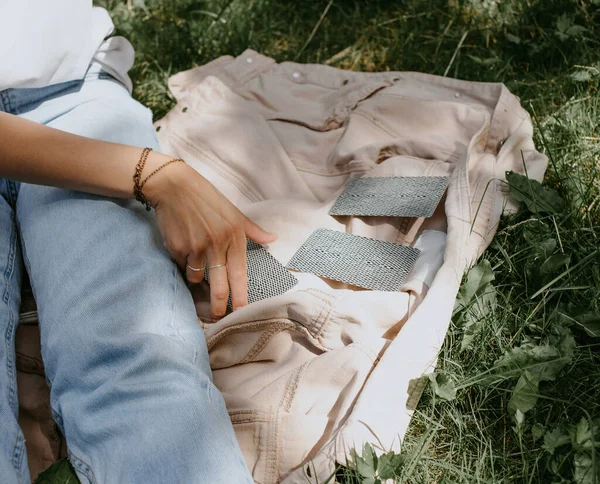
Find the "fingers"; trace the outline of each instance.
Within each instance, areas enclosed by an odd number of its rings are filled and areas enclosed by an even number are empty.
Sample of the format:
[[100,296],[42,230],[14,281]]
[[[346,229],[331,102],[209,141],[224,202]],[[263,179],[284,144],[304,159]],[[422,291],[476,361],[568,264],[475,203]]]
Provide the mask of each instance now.
[[229,288],[227,264],[227,247],[219,246],[210,247],[207,253],[207,265],[205,270],[210,270],[209,274],[211,317],[213,320],[217,320],[225,316],[229,297]]
[[231,244],[227,253],[227,259],[229,283],[233,310],[248,304],[248,284],[247,271],[246,248],[246,239],[241,233],[240,236]]
[[277,235],[273,233],[267,232],[258,225],[243,215],[244,219],[243,226],[246,236],[250,239],[260,244],[267,244],[273,242],[277,239]]
[[203,256],[191,255],[187,257],[187,262],[185,266],[185,270],[186,278],[189,282],[194,284],[199,283],[204,279],[206,262]]

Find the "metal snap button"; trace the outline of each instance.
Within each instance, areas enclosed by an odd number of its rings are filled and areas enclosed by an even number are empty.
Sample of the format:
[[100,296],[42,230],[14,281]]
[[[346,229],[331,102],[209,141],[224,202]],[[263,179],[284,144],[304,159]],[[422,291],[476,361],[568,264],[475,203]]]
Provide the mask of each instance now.
[[298,72],[294,72],[292,75],[293,78],[295,79],[299,79],[300,77],[300,73]]

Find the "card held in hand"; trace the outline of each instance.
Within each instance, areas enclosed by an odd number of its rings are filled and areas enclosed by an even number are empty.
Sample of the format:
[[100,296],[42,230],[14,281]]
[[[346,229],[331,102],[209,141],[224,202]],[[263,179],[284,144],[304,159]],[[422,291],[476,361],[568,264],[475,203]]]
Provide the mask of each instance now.
[[411,269],[419,256],[420,250],[399,245],[393,243],[326,229],[317,229],[306,241],[287,264],[288,268],[343,282],[368,289],[386,291],[398,291]]
[[[296,277],[291,273],[262,246],[252,241],[247,240],[247,259],[248,281],[248,304],[282,294],[286,292],[298,283]],[[205,277],[210,284],[209,273],[208,269],[205,273]],[[231,307],[231,297],[228,302],[228,306]]]
[[348,216],[380,216],[403,217],[431,217],[440,201],[449,183],[449,177],[426,177],[367,177],[351,179],[330,210],[329,215]]

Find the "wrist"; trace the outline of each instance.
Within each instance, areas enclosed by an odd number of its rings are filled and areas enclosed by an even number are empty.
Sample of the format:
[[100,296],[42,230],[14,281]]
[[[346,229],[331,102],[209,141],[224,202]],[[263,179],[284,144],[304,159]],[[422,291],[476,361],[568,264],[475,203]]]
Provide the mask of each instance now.
[[[172,163],[156,173],[144,183],[142,190],[143,194],[155,209],[169,192],[170,193],[178,184],[189,168],[185,163]],[[149,155],[141,177],[144,179],[156,170],[175,158],[175,157],[152,151]]]

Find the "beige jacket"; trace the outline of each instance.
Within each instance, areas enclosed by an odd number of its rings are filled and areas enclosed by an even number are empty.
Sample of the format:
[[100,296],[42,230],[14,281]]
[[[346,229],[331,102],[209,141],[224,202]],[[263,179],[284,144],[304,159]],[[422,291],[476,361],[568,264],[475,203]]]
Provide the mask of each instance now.
[[[281,63],[249,50],[236,58],[228,56],[171,77],[169,85],[178,105],[156,125],[163,150],[184,158],[251,218],[280,237],[268,250],[284,265],[316,228],[328,228],[404,244],[416,244],[426,249],[400,292],[361,291],[308,274],[295,274],[301,282],[287,294],[248,305],[214,324],[205,324],[215,383],[224,395],[244,455],[257,483],[306,483],[306,469],[312,460],[320,483],[332,474],[336,462],[345,462],[350,450],[368,441],[383,449],[398,449],[423,386],[421,376],[432,369],[445,335],[463,272],[483,251],[493,236],[502,213],[516,208],[503,181],[505,170],[523,172],[523,159],[530,176],[541,181],[548,160],[534,149],[530,117],[503,85],[467,82],[417,73],[391,72],[370,74],[344,71],[324,66]],[[446,199],[434,217],[427,220],[374,217],[330,217],[327,212],[351,176],[434,176],[452,175]],[[199,290],[196,297],[200,318],[206,317],[206,291]],[[447,237],[435,237],[435,231],[447,231]]]
[[[208,294],[205,284],[193,288],[199,317],[205,327],[215,383],[223,394],[246,461],[258,484],[324,482],[333,472],[336,462],[344,463],[352,449],[370,441],[377,449],[398,451],[424,383],[422,376],[433,369],[447,329],[463,272],[490,244],[501,215],[516,208],[503,179],[506,170],[524,173],[523,161],[530,177],[541,181],[548,161],[534,149],[530,117],[503,85],[469,82],[408,72],[356,73],[318,65],[280,63],[249,50],[236,58],[228,56],[171,77],[169,86],[178,103],[156,126],[162,150],[186,159],[254,221],[280,236],[267,250],[284,265],[316,228],[327,228],[418,247],[423,251],[402,289],[397,292],[368,291],[298,272],[298,285],[285,294],[246,306],[213,324],[208,322]],[[438,176],[452,176],[446,196],[433,217],[427,220],[384,217],[330,217],[327,212],[351,176]]]

